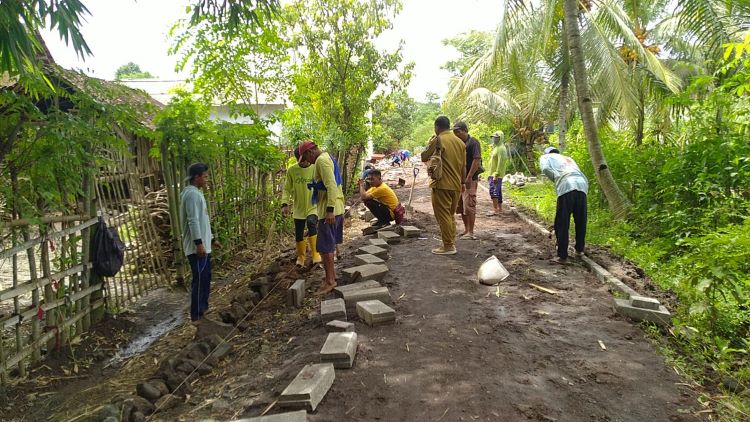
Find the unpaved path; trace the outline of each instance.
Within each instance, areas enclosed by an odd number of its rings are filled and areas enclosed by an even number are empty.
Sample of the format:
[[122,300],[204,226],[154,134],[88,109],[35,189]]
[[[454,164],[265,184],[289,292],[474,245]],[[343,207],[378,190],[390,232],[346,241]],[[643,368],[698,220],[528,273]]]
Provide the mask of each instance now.
[[[352,316],[361,342],[353,370],[336,370],[336,381],[309,421],[687,421],[700,420],[691,415],[697,405],[694,393],[679,386],[682,381],[663,361],[638,325],[616,316],[611,309],[611,293],[580,265],[562,266],[551,263],[553,244],[509,214],[491,219],[483,215],[491,206],[485,192],[480,190],[477,241],[459,241],[457,256],[434,256],[429,251],[439,243],[425,178],[419,179],[412,204],[418,211],[411,221],[424,229],[423,239],[410,239],[391,248],[390,272],[385,281],[391,291],[397,313],[396,325],[369,328]],[[193,383],[193,392],[173,409],[153,415],[149,421],[198,421],[208,418],[221,421],[257,415],[266,410],[305,364],[316,362],[326,334],[318,318],[320,297],[308,296],[302,309],[286,308],[286,287],[299,277],[310,280],[308,292],[316,290],[324,277],[320,270],[303,273],[294,270],[291,258],[279,260],[287,277],[250,316],[251,327],[229,339],[235,350],[211,373]],[[143,353],[128,360],[118,371],[83,375],[100,381],[77,391],[74,384],[56,390],[69,398],[55,409],[24,414],[12,405],[5,414],[13,420],[94,421],[96,408],[125,393],[134,391],[136,383],[147,380],[161,361],[189,342],[193,330],[186,324],[163,337]],[[216,270],[227,272],[231,281],[212,295],[212,317],[253,278],[255,254],[249,253],[237,258],[236,266]],[[476,284],[476,271],[482,260],[495,254],[512,274],[498,289]],[[353,252],[367,240],[357,235],[364,222],[352,221],[337,269],[353,265]],[[529,287],[530,282],[558,291],[554,296]],[[408,197],[408,188],[397,191],[403,201]],[[600,349],[600,339],[608,350]]]
[[[696,421],[687,411],[697,403],[692,393],[678,386],[682,381],[662,360],[638,326],[614,315],[611,308],[612,298],[607,289],[580,265],[562,266],[551,263],[553,245],[510,214],[492,219],[483,215],[492,206],[484,191],[480,191],[477,241],[459,241],[457,256],[434,256],[429,250],[437,245],[438,230],[431,213],[428,191],[422,178],[412,203],[418,211],[416,223],[426,229],[426,240],[415,240],[392,247],[388,280],[398,317],[396,325],[372,328],[356,323],[361,345],[354,370],[337,370],[336,381],[312,421],[374,420],[391,421],[466,421],[477,420],[522,421]],[[494,253],[511,273],[498,290],[475,283],[479,263]],[[560,293],[552,295],[530,288],[529,282],[556,290]]]

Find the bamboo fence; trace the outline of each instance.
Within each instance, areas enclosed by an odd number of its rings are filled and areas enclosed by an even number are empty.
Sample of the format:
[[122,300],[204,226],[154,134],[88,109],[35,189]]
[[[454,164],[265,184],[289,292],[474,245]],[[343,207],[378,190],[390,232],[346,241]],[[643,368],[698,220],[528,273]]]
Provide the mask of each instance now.
[[[157,174],[142,173],[150,167],[138,167],[132,155],[117,151],[99,151],[100,164],[95,178],[84,176],[82,192],[75,204],[70,204],[67,215],[52,214],[25,220],[15,209],[10,220],[0,224],[4,240],[10,237],[10,246],[0,252],[0,266],[10,262],[11,282],[0,284],[0,382],[5,386],[11,375],[26,376],[28,366],[38,362],[45,356],[58,352],[74,338],[87,330],[100,319],[105,309],[113,313],[119,312],[151,289],[168,283],[170,276],[169,266],[164,259],[163,242],[150,215],[150,207],[144,191],[144,182],[153,187]],[[103,278],[91,271],[90,248],[93,228],[101,217],[110,226],[116,227],[126,247],[123,269],[115,276]],[[18,191],[16,178],[12,180],[14,192]],[[44,210],[44,202],[39,198],[37,206]]]

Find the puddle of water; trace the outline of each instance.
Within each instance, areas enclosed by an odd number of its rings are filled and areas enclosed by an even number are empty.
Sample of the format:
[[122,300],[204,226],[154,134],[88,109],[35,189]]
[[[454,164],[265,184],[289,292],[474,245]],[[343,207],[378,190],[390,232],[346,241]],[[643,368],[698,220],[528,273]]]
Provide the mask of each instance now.
[[143,333],[134,338],[131,342],[121,349],[109,360],[105,366],[110,366],[115,365],[143,352],[162,336],[183,323],[184,317],[183,313],[181,309],[177,309],[167,315],[165,319],[149,328]]

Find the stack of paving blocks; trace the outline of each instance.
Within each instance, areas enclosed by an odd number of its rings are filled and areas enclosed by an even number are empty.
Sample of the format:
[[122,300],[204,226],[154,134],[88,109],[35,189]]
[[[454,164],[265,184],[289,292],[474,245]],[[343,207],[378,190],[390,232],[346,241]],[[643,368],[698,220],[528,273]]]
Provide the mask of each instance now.
[[399,226],[398,229],[400,235],[406,238],[414,238],[419,237],[420,233],[420,229],[414,226]]
[[278,405],[283,408],[292,408],[305,409],[311,412],[315,410],[317,406],[331,387],[335,378],[335,371],[332,363],[307,364],[286,388],[282,393],[278,400]]
[[377,282],[370,279],[369,281],[351,284],[346,286],[338,287],[334,290],[336,294],[342,297],[346,308],[355,308],[357,303],[361,301],[374,300],[378,300],[385,303],[393,303],[388,288],[381,285]]
[[361,301],[357,303],[357,313],[362,320],[370,326],[374,326],[390,324],[395,321],[395,310],[378,300],[369,300],[367,301]]
[[353,323],[344,321],[337,320],[333,320],[326,323],[325,327],[327,332],[331,333],[332,332],[354,332],[355,326]]
[[345,303],[344,299],[338,298],[339,299],[325,300],[321,301],[321,320],[324,322],[328,322],[334,320],[342,320],[346,321],[347,317]]
[[344,281],[351,281],[355,273],[359,273],[361,280],[372,280],[381,281],[389,271],[388,267],[383,264],[366,264],[344,269],[342,272],[342,277]]
[[[371,245],[360,247],[357,251],[358,254],[367,254],[375,256],[383,260],[388,260],[388,249],[379,246]],[[382,240],[380,239],[372,239],[375,240]],[[387,242],[385,242],[385,243],[387,247]]]
[[671,314],[657,299],[635,295],[630,295],[629,299],[621,299],[615,298],[615,308],[618,313],[637,321],[648,321],[663,327],[668,327],[671,323]]
[[401,236],[394,232],[392,231],[382,230],[377,232],[377,238],[384,240],[389,244],[397,244],[401,242]]
[[379,238],[374,238],[372,239],[368,239],[369,244],[372,245],[385,249],[386,251],[390,250],[390,246],[387,241],[384,240]]
[[374,255],[368,254],[359,254],[354,256],[355,262],[360,265],[375,264],[384,264],[385,262],[384,260]]
[[305,280],[299,279],[290,287],[287,293],[287,303],[289,306],[302,307],[305,294]]
[[343,369],[347,369],[352,367],[356,355],[358,342],[357,341],[357,333],[353,332],[337,332],[329,334],[320,352],[321,362],[329,362],[333,364],[335,368]]

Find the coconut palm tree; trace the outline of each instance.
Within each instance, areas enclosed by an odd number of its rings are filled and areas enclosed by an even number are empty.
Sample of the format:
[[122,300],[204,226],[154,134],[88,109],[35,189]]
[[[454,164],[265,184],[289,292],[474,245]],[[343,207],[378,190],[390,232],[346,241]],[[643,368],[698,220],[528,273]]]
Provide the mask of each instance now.
[[[640,91],[658,88],[675,93],[680,87],[680,80],[639,38],[632,17],[614,0],[600,0],[594,9],[588,1],[575,4],[585,14],[575,14],[576,22],[582,17],[578,30],[588,81],[589,103],[596,101],[597,116],[594,120],[594,126],[604,123],[614,115],[635,121],[643,114],[643,100]],[[487,96],[472,94],[474,90],[504,81],[516,81],[503,75],[525,76],[516,72],[519,62],[530,63],[549,70],[550,101],[556,102],[560,145],[564,149],[567,123],[570,112],[570,102],[576,90],[570,84],[572,65],[569,48],[570,34],[564,19],[562,0],[533,1],[529,0],[511,1],[506,2],[506,8],[496,34],[494,48],[486,53],[452,89],[449,99],[476,100]],[[627,207],[627,201],[618,193],[619,189],[606,189],[602,187],[613,210]],[[640,78],[634,78],[634,68],[622,58],[621,51],[624,45],[638,55]],[[595,169],[606,165],[597,139],[592,157],[600,157],[599,163],[595,163]],[[603,185],[611,186],[613,179]]]

